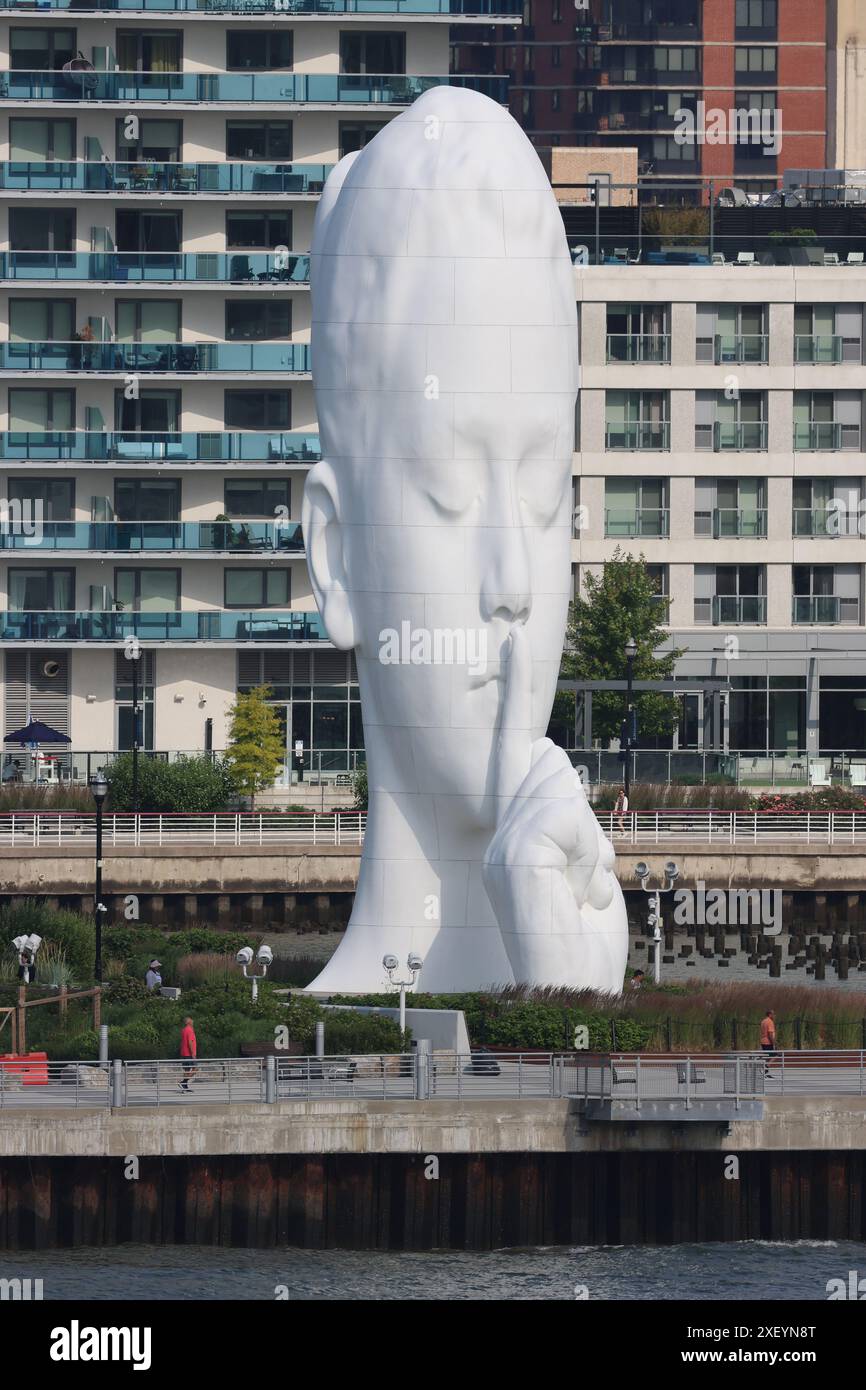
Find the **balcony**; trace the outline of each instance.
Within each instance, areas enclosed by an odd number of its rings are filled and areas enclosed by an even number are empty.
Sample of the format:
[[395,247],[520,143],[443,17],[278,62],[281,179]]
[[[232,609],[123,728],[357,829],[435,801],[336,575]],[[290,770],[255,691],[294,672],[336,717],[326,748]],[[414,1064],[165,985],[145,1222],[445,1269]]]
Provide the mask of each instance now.
[[0,615],[0,638],[1,642],[106,643],[121,645],[132,636],[148,641],[162,643],[239,642],[328,641],[319,612],[268,610],[213,610],[154,612],[95,612],[6,612]]
[[859,623],[859,601],[855,598],[842,598],[830,595],[793,595],[792,600],[792,621],[794,625],[829,625],[844,624],[855,625]]
[[16,70],[0,72],[0,99],[12,102],[60,102],[115,103],[148,102],[164,104],[297,104],[406,106],[434,87],[449,85],[478,91],[503,104],[507,101],[507,80],[504,76],[311,73],[178,73],[156,72],[35,71]]
[[615,537],[634,537],[667,538],[669,534],[669,509],[651,509],[619,510],[605,509],[605,536],[610,538]]
[[653,363],[668,364],[670,360],[670,336],[655,334],[651,335],[637,334],[607,334],[607,363]]
[[87,281],[123,283],[149,282],[249,284],[306,286],[309,282],[309,255],[290,255],[282,261],[275,252],[219,253],[171,253],[10,251],[0,253],[0,280],[65,281]]
[[743,364],[766,364],[768,359],[768,336],[763,334],[748,334],[744,335],[714,335],[714,359],[716,366],[730,363]]
[[844,537],[855,538],[863,535],[864,518],[862,512],[850,511],[841,506],[837,508],[830,504],[819,509],[794,508],[792,515],[792,533],[795,538],[829,538]]
[[716,422],[712,424],[698,424],[695,428],[695,448],[700,449],[711,449],[715,452],[728,451],[767,451],[767,423],[764,421]]
[[[838,335],[809,335],[795,334],[794,343],[794,363],[819,364],[837,364],[843,361],[843,338]],[[858,340],[848,340],[855,343],[857,348],[856,362],[860,362],[860,345]]]
[[0,186],[3,190],[36,192],[61,191],[106,194],[164,194],[193,195],[248,194],[314,196],[320,194],[333,165],[309,163],[246,163],[114,162],[105,161],[0,161]]
[[235,15],[308,14],[359,16],[378,14],[390,15],[455,16],[494,20],[498,18],[518,23],[523,9],[522,0],[2,0],[0,11],[27,12],[37,8],[61,11],[84,10],[139,12],[185,12],[210,15],[217,14]]
[[[714,625],[766,625],[766,595],[714,595],[711,600],[711,620]],[[695,616],[698,621],[698,606],[706,603],[706,600],[695,600]]]
[[100,522],[32,522],[30,527],[36,534],[11,533],[9,521],[0,525],[0,551],[17,550],[32,552],[85,552],[154,553],[177,552],[235,554],[275,554],[300,556],[303,552],[303,540],[300,525],[295,522],[256,521],[158,522],[120,521]]
[[793,446],[795,451],[828,451],[859,450],[861,432],[859,424],[847,424],[839,422],[815,421],[794,423]]
[[310,369],[310,345],[284,342],[204,343],[178,343],[20,342],[0,342],[0,372],[99,373],[164,373],[185,375],[199,373],[285,373],[297,376],[309,375]]
[[614,425],[607,423],[605,429],[605,449],[611,451],[668,451],[670,446],[670,422],[636,422]]
[[716,539],[734,538],[738,539],[763,538],[767,536],[767,511],[763,509],[716,508],[709,511],[696,511],[694,517],[694,536]]
[[300,432],[215,431],[162,433],[69,431],[37,432],[10,431],[0,432],[0,459],[5,461],[66,462],[94,464],[193,463],[312,464],[321,458],[319,435]]

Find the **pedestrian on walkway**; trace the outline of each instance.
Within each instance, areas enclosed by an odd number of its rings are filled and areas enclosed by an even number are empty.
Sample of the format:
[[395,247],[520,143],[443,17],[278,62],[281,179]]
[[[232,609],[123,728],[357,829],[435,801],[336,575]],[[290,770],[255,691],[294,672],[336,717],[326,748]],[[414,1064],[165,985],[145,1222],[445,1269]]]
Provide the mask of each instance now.
[[776,1029],[773,1010],[769,1008],[760,1025],[760,1047],[767,1057],[764,1073],[765,1077],[770,1076],[769,1057],[775,1052],[776,1040]]
[[180,1054],[183,1071],[183,1078],[178,1084],[178,1089],[185,1092],[189,1092],[189,1082],[194,1079],[197,1069],[196,1065],[197,1053],[197,1043],[192,1017],[185,1017],[181,1037]]
[[617,797],[614,810],[614,814],[618,819],[619,829],[621,833],[625,834],[625,822],[624,817],[628,813],[629,801],[624,788],[621,788]]

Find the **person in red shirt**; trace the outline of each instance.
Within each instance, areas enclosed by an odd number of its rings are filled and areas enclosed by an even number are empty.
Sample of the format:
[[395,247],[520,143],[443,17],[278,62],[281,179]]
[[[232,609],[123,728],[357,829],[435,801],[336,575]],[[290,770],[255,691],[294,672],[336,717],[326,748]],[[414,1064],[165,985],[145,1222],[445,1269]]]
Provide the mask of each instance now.
[[189,1083],[196,1075],[197,1042],[192,1017],[185,1017],[181,1037],[180,1054],[183,1070],[183,1078],[178,1084],[178,1090],[189,1092]]
[[775,1051],[776,1039],[776,1030],[774,1012],[771,1008],[762,1020],[760,1027],[760,1043],[762,1051],[768,1056],[765,1065],[765,1076],[770,1076],[769,1061],[770,1055]]

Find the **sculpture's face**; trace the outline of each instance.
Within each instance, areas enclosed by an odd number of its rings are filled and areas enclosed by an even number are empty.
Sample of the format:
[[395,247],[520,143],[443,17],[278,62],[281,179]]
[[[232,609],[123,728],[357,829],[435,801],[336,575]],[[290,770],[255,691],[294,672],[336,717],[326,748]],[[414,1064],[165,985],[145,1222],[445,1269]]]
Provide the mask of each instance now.
[[[340,555],[310,569],[341,572],[358,664],[368,747],[379,725],[401,775],[393,791],[424,791],[465,798],[453,811],[468,824],[492,824],[493,756],[504,695],[510,632],[524,626],[532,657],[531,707],[527,691],[525,739],[540,737],[547,726],[560,664],[570,585],[571,482],[577,364],[576,318],[571,266],[562,224],[538,159],[511,117],[467,92],[429,93],[371,144],[326,192],[314,240],[313,367],[323,452],[336,482],[332,546]],[[425,110],[435,108],[484,116],[470,143],[474,165],[453,178],[426,186],[431,145],[423,136]],[[489,187],[489,167],[503,161],[516,186]],[[447,154],[449,128],[460,149],[461,122],[444,117],[439,136]],[[394,188],[394,168],[405,171],[401,186]],[[485,169],[485,135],[492,141]]]

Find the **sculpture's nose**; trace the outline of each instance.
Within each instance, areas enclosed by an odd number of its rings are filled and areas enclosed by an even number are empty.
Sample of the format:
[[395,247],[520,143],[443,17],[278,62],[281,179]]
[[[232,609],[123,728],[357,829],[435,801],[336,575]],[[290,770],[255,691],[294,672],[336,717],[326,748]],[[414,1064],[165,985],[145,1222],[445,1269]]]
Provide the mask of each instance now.
[[481,586],[481,615],[486,620],[499,619],[510,624],[527,621],[532,607],[528,551],[524,531],[519,527],[490,528],[486,538],[487,552]]

